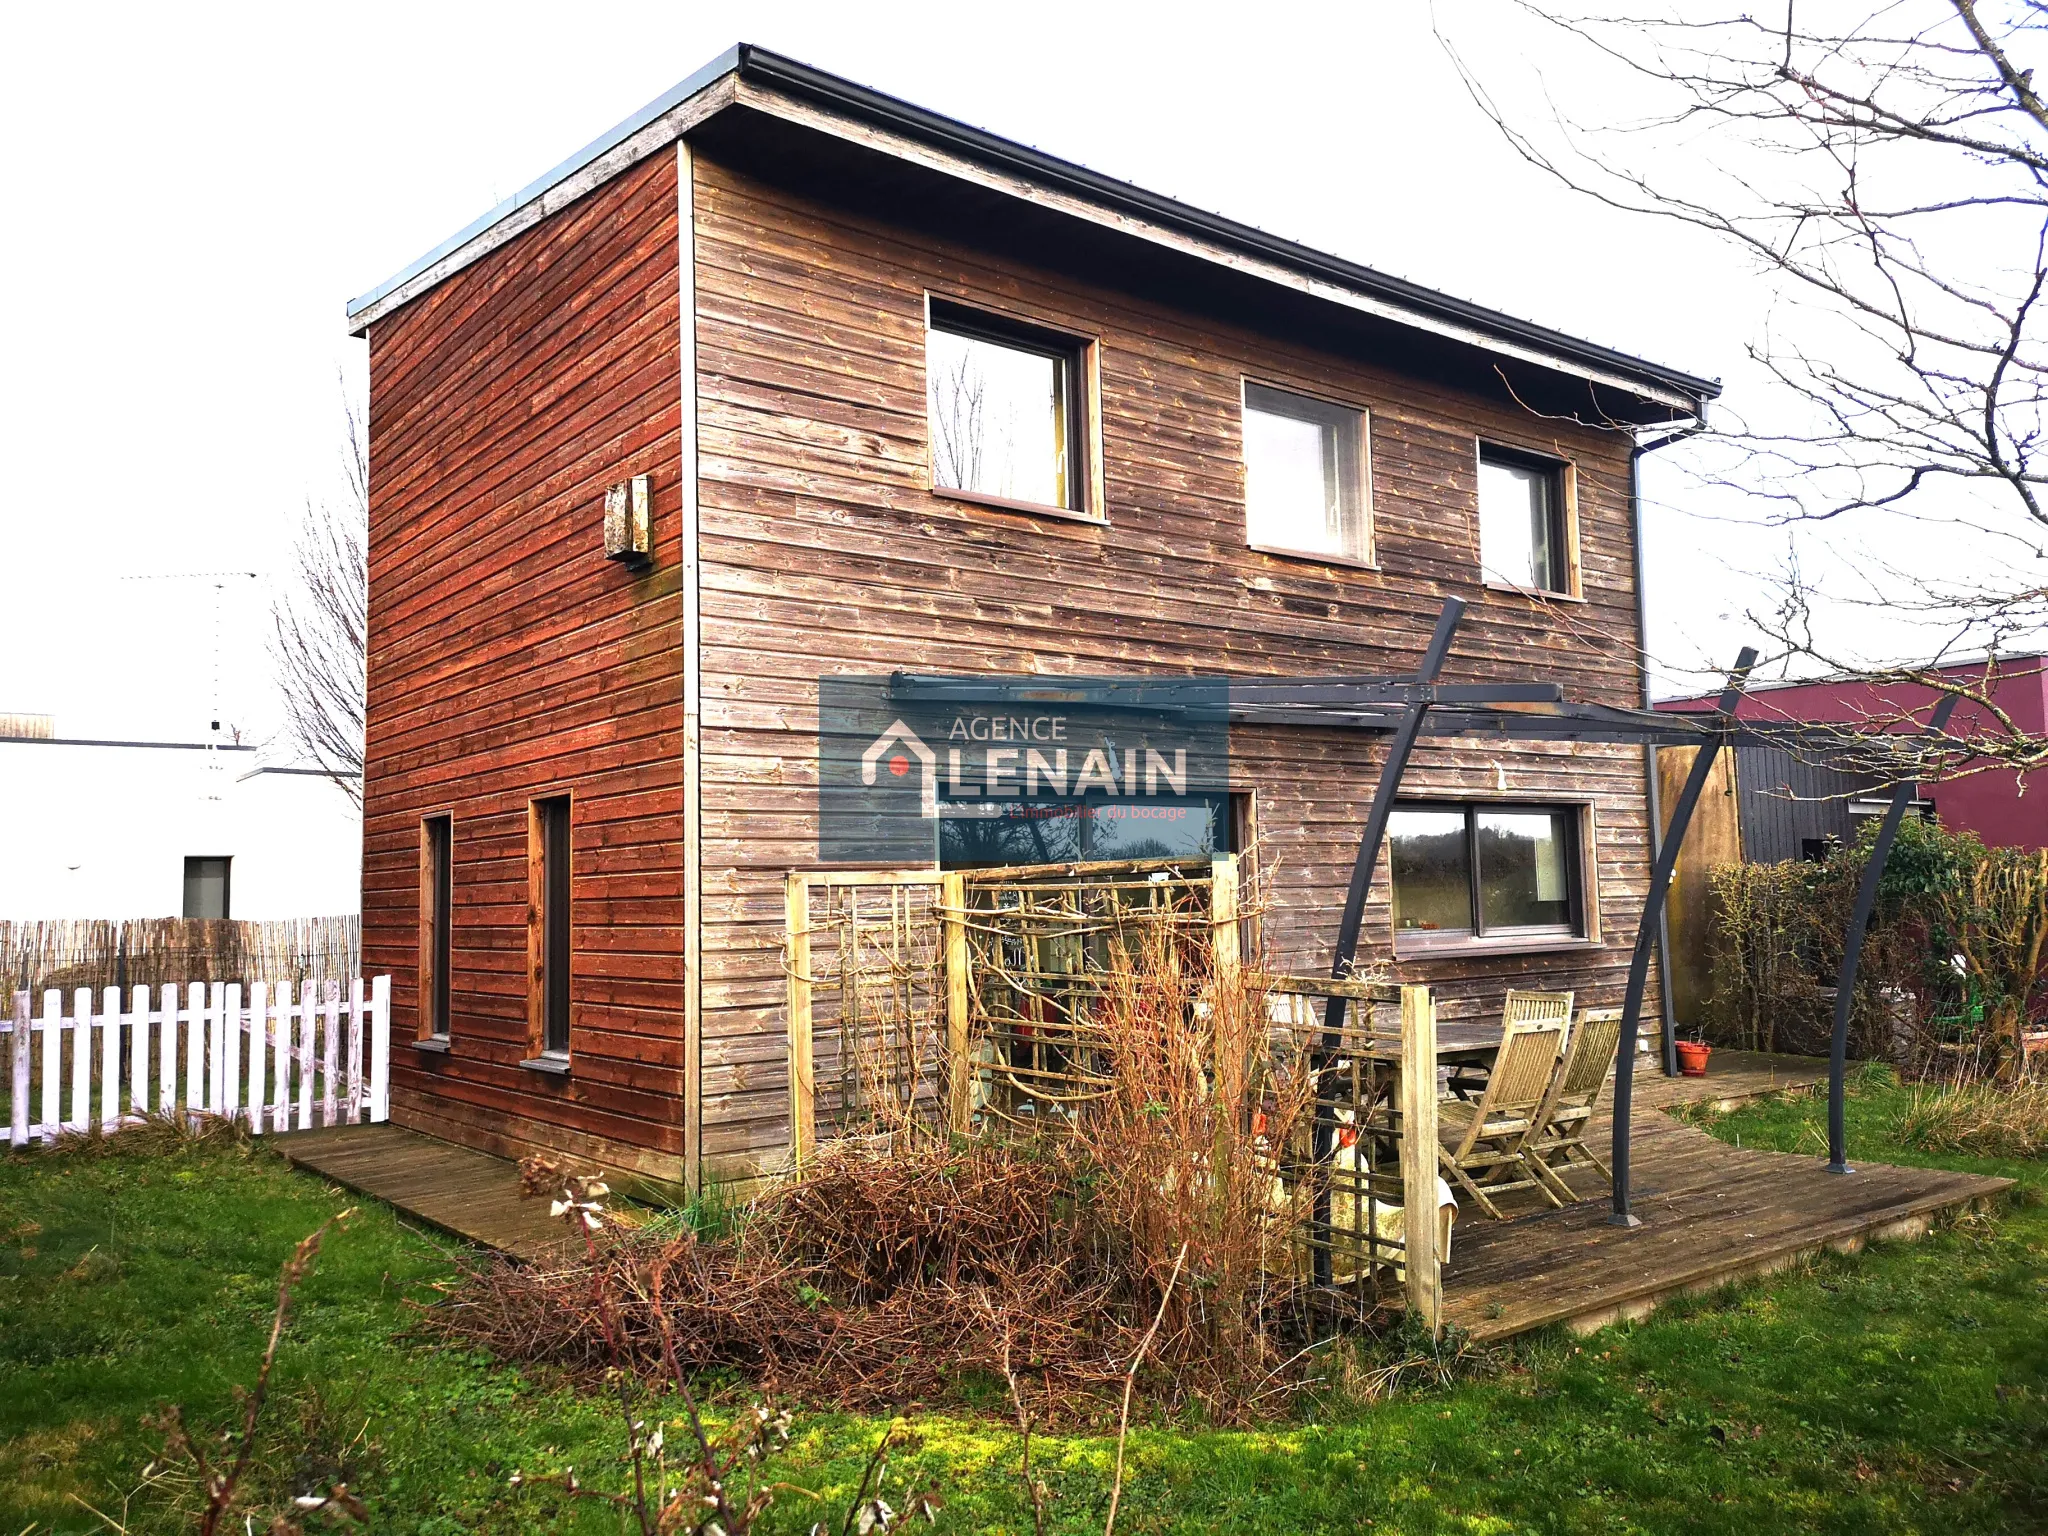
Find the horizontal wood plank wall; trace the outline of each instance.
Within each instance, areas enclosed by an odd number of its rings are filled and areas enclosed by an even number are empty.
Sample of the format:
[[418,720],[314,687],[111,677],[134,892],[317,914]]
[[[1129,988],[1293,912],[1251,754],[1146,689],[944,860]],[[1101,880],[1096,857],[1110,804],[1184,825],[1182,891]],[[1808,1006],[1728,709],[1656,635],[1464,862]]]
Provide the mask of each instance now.
[[[736,1176],[778,1159],[788,1142],[782,926],[784,871],[815,865],[815,678],[830,670],[1369,672],[1412,667],[1446,593],[1472,602],[1446,680],[1535,675],[1563,681],[1576,697],[1625,706],[1638,700],[1625,441],[1258,336],[827,207],[715,162],[700,149],[695,166],[701,495],[705,935],[703,1149],[708,1171]],[[1107,529],[966,506],[927,490],[922,317],[925,289],[1100,340]],[[1503,983],[1536,976],[1617,1003],[1648,867],[1641,752],[1625,748],[1452,748],[1430,744],[1409,776],[1416,790],[1585,796],[1596,802],[1605,944],[1570,955],[1404,964],[1402,976],[1443,987],[1446,1020],[1495,1006]],[[1370,408],[1379,574],[1255,554],[1244,547],[1239,382],[1246,374]],[[1371,742],[1324,731],[1260,730],[1234,736],[1234,773],[1259,793],[1258,819],[1277,902],[1264,935],[1289,967],[1324,965],[1377,757]],[[1484,589],[1478,579],[1474,435],[1568,456],[1577,463],[1585,603],[1546,603]],[[1370,954],[1388,955],[1390,920],[1384,862],[1368,916]]]
[[[674,156],[661,155],[614,180],[371,328],[371,585],[364,885],[365,965],[395,976],[394,1120],[508,1154],[546,1145],[660,1178],[681,1179],[683,940],[677,177]],[[565,1078],[527,1071],[527,805],[534,795],[573,794],[572,1074]],[[419,817],[446,812],[454,818],[452,1048],[445,1056],[415,1051]],[[645,573],[603,558],[601,516],[604,487],[642,472],[653,476],[654,562]]]

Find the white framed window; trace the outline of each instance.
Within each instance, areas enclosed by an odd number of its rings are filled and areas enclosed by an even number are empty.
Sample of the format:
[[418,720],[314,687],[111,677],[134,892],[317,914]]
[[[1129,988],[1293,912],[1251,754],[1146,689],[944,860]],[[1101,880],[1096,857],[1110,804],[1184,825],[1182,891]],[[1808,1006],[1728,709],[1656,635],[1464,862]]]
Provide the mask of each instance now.
[[1526,591],[1576,596],[1572,467],[1562,461],[1481,442],[1478,457],[1480,543],[1483,578]]
[[1243,389],[1243,439],[1247,541],[1255,549],[1370,565],[1373,559],[1369,488],[1368,416],[1365,411],[1246,380]]

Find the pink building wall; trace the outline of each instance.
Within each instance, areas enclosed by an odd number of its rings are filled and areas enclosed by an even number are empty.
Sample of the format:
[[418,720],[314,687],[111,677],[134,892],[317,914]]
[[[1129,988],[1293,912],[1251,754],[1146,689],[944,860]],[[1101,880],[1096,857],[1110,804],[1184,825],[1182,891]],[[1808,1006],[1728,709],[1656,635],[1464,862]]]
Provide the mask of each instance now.
[[[2010,768],[1988,768],[1969,776],[1920,787],[1922,796],[1932,802],[1944,826],[1973,831],[1989,846],[2048,847],[2048,781],[2024,786]],[[1744,698],[1738,709],[1739,718],[1834,723],[1894,718],[1904,709],[1923,719],[1935,696],[1934,690],[1918,685],[1884,685],[1847,681],[1763,686]],[[2026,656],[2003,659],[1993,701],[2021,731],[2036,735],[2048,733],[2048,657]],[[1997,733],[2004,730],[1981,706],[1965,702],[1957,708],[1951,731]],[[1975,682],[1981,674],[1981,666],[1963,665],[1943,671],[1952,679]],[[1690,710],[1711,707],[1711,698],[1665,701],[1659,708]]]

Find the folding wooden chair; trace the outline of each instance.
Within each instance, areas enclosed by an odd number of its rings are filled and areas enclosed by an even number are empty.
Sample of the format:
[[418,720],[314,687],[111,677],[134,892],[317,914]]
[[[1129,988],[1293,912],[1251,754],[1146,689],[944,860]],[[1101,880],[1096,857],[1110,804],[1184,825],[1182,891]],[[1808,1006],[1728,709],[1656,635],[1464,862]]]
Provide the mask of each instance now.
[[1553,1160],[1568,1165],[1575,1157],[1589,1164],[1611,1181],[1611,1170],[1587,1147],[1587,1132],[1615,1060],[1621,1036],[1623,1009],[1608,1008],[1583,1010],[1552,1080],[1523,1146],[1532,1171],[1545,1182],[1546,1187],[1574,1201],[1577,1197],[1565,1184]]
[[1482,1095],[1466,1116],[1456,1104],[1444,1106],[1439,1154],[1443,1169],[1492,1219],[1503,1219],[1491,1196],[1533,1187],[1553,1207],[1563,1204],[1527,1161],[1523,1149],[1537,1113],[1552,1083],[1566,1035],[1566,1016],[1505,1022],[1502,1041]]
[[[1506,993],[1503,1014],[1504,1025],[1555,1020],[1569,1028],[1575,993],[1509,989]],[[1460,1068],[1454,1071],[1447,1085],[1456,1096],[1469,1102],[1476,1093],[1483,1091],[1488,1075],[1485,1069]]]

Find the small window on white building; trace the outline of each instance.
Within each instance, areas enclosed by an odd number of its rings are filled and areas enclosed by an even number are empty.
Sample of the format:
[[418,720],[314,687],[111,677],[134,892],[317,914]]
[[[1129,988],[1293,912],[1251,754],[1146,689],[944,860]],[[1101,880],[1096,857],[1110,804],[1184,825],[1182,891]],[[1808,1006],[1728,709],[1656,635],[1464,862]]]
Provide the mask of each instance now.
[[184,861],[183,916],[189,919],[227,919],[230,915],[230,874],[231,858],[226,856],[187,856]]

